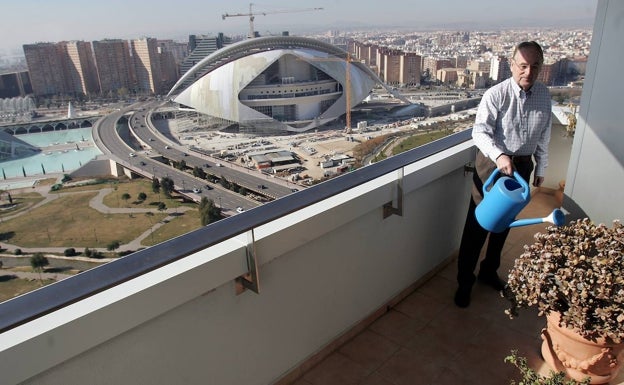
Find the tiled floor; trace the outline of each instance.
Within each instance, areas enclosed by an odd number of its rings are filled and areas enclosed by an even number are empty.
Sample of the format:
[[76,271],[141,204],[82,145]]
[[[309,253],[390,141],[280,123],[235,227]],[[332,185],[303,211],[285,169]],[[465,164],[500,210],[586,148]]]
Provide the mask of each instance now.
[[[541,359],[539,351],[541,344],[540,332],[545,324],[545,318],[537,316],[535,309],[523,309],[519,317],[512,320],[503,314],[508,302],[492,289],[477,282],[473,288],[471,305],[465,309],[457,308],[452,301],[456,286],[456,263],[453,262],[363,331],[338,349],[317,365],[303,374],[294,385],[411,385],[420,384],[451,385],[500,385],[519,380],[519,371],[512,365],[503,361],[513,348],[528,359],[529,366],[541,373],[547,373],[549,369]],[[506,242],[500,273],[503,277],[513,265],[514,258],[520,254],[524,244],[532,243],[534,234],[544,229],[547,224],[513,228]],[[537,193],[519,217],[542,217],[549,214],[559,203],[552,194]],[[618,379],[610,384],[624,384],[624,373],[620,373]]]

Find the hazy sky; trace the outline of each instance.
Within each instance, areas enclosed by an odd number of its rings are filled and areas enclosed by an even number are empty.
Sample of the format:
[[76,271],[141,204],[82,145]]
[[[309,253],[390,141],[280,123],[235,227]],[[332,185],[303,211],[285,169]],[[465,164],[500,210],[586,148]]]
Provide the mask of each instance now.
[[[550,27],[571,26],[592,26],[597,0],[524,0],[520,1],[488,0],[316,0],[309,1],[259,0],[253,2],[253,13],[268,12],[255,16],[254,29],[263,35],[274,34],[287,30],[294,34],[333,29],[341,30],[392,27],[412,28],[416,30],[435,29],[461,29],[502,28],[532,26]],[[0,7],[2,15],[0,26],[0,49],[20,49],[23,44],[69,40],[82,40],[89,41],[110,38],[132,39],[145,36],[163,39],[170,38],[186,40],[189,34],[214,34],[218,32],[229,34],[247,34],[250,19],[246,16],[222,19],[221,14],[249,13],[249,1],[188,0],[184,1],[166,0],[2,0]],[[322,6],[320,11],[272,13],[278,11],[298,11]]]

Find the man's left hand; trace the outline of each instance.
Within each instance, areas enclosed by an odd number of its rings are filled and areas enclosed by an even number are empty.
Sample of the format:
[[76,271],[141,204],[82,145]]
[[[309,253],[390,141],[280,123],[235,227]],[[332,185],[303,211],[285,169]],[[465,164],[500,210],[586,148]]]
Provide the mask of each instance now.
[[544,177],[540,176],[536,176],[535,178],[534,176],[533,185],[536,187],[540,187],[544,180]]

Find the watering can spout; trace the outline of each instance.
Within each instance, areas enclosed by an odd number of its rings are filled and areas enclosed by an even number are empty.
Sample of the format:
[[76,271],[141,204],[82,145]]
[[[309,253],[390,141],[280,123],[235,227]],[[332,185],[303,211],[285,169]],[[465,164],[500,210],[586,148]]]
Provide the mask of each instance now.
[[557,226],[562,226],[565,221],[565,215],[561,209],[554,209],[549,216],[542,218],[538,218],[522,219],[516,220],[509,225],[509,227],[516,227],[536,224],[543,223],[547,222],[552,223]]

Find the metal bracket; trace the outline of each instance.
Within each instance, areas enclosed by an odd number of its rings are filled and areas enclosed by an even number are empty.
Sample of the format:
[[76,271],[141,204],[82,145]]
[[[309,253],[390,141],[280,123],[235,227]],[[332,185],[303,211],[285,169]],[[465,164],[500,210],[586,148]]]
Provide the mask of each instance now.
[[383,219],[384,219],[392,215],[402,216],[403,212],[403,178],[404,174],[403,168],[398,169],[397,188],[397,195],[396,199],[397,205],[395,208],[393,205],[393,201],[388,202],[383,205]]
[[472,173],[476,171],[475,165],[474,167],[470,161],[469,163],[465,164],[464,167],[464,175],[465,177],[467,173]]
[[252,229],[247,232],[248,238],[248,242],[245,249],[246,251],[246,257],[248,272],[240,276],[235,279],[235,285],[236,295],[238,295],[249,289],[259,295],[259,280],[255,247],[255,243],[254,230]]

